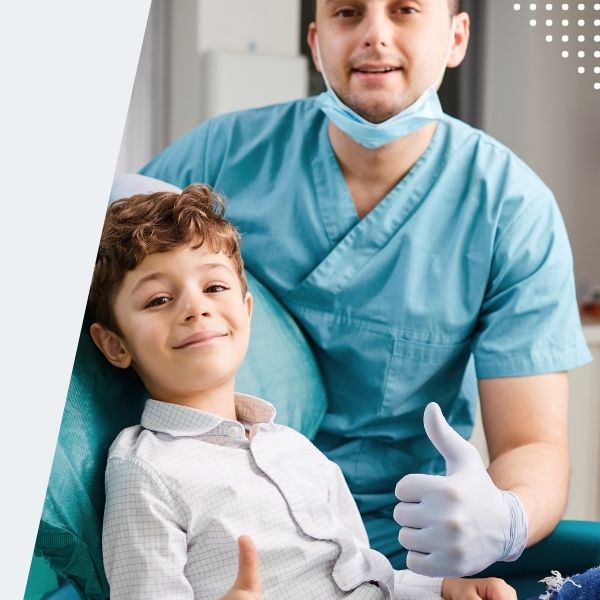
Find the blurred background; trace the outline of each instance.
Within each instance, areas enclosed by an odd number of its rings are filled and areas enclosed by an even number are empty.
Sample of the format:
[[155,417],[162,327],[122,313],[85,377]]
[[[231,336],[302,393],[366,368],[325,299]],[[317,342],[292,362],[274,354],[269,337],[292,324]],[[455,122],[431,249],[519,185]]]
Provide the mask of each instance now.
[[[561,3],[539,4],[533,12],[526,3],[516,12],[511,1],[462,0],[472,22],[472,36],[467,59],[460,68],[448,71],[440,92],[445,111],[485,130],[515,151],[547,182],[556,195],[569,231],[575,259],[578,292],[584,301],[600,283],[600,201],[600,89],[594,90],[594,83],[600,83],[600,41],[593,40],[600,32],[600,13],[591,1],[585,14],[571,1],[571,11],[562,11]],[[322,80],[312,64],[305,39],[308,23],[312,20],[313,0],[178,0],[174,2],[154,0],[151,10],[116,173],[136,170],[162,148],[210,116],[319,93],[323,90]],[[596,17],[586,19],[584,27],[577,24],[581,16]],[[584,43],[576,38],[585,33]],[[561,25],[566,16],[570,24]],[[569,41],[560,40],[567,33]]]
[[[600,50],[600,5],[589,1],[582,3],[545,2],[532,9],[530,3],[522,3],[518,11],[510,0],[463,0],[472,22],[472,36],[466,61],[457,69],[448,71],[439,93],[445,110],[494,136],[523,158],[553,190],[565,220],[573,250],[578,297],[581,303],[585,334],[596,361],[570,374],[571,398],[569,423],[572,476],[566,519],[600,520],[600,326],[600,88]],[[154,0],[151,8],[116,173],[135,171],[164,147],[210,116],[320,93],[323,89],[322,79],[313,67],[305,40],[308,23],[313,19],[313,0]],[[52,587],[53,574],[38,564],[35,576],[30,576],[25,600],[41,600]],[[479,421],[472,440],[487,461],[485,438]]]
[[[439,93],[446,111],[491,134],[523,158],[553,190],[566,222],[573,251],[578,297],[589,309],[584,317],[585,334],[596,359],[600,357],[600,322],[591,313],[600,310],[600,92],[593,85],[600,81],[600,37],[600,12],[598,4],[569,2],[565,11],[562,3],[520,4],[520,10],[509,0],[463,0],[463,7],[472,17],[471,41],[466,60],[458,69],[448,70]],[[306,42],[306,28],[313,19],[313,0],[178,0],[174,2],[153,0],[116,173],[135,171],[167,144],[213,115],[320,93],[325,87],[313,65]],[[571,373],[571,445],[573,472],[567,518],[600,519],[600,368],[596,362]],[[485,440],[479,423],[473,439],[485,457]]]

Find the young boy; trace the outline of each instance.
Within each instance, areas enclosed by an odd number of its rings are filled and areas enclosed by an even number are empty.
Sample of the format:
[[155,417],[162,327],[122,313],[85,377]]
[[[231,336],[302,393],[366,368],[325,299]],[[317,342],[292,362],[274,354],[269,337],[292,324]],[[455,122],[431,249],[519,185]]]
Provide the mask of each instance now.
[[[197,184],[182,191],[133,196],[113,204],[107,212],[90,293],[89,308],[95,321],[89,330],[95,343],[114,367],[135,369],[152,398],[146,404],[140,425],[123,430],[111,447],[106,473],[106,504],[103,535],[103,554],[112,600],[161,599],[255,600],[259,598],[292,600],[348,598],[363,599],[487,598],[495,600],[516,599],[513,589],[498,579],[469,580],[429,578],[406,571],[394,571],[385,557],[370,548],[361,518],[338,467],[323,456],[306,438],[289,428],[275,424],[272,404],[234,391],[234,377],[246,354],[253,301],[246,284],[237,231],[224,218],[224,201],[207,186]],[[239,538],[239,577],[230,590],[237,563]],[[262,589],[258,574],[258,562],[252,539],[259,549]]]

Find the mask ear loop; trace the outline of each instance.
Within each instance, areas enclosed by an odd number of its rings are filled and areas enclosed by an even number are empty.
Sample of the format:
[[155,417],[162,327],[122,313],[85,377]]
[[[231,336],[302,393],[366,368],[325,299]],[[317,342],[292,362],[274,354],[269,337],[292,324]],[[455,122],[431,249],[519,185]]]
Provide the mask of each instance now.
[[319,62],[321,74],[326,86],[330,91],[334,91],[326,75],[322,58],[318,36],[319,35],[315,34],[316,47],[317,55]]

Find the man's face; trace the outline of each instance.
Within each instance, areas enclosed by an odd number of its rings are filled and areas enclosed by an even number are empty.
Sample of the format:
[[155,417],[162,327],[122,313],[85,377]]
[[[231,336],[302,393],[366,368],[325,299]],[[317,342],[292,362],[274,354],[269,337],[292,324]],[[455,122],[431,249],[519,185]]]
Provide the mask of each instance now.
[[247,350],[252,300],[250,294],[242,295],[241,284],[232,261],[224,254],[211,252],[202,247],[196,249],[186,246],[172,251],[150,254],[133,270],[127,273],[115,299],[114,312],[122,333],[120,340],[125,353],[124,360],[119,366],[133,365],[148,390],[155,399],[186,404],[197,395],[231,384]]
[[317,53],[317,37],[325,73],[332,87],[345,104],[372,122],[380,122],[400,112],[413,103],[429,86],[436,84],[445,66],[457,66],[464,56],[468,39],[469,22],[466,13],[451,18],[447,0],[316,0],[316,22],[309,26],[308,40],[317,68],[321,70]]

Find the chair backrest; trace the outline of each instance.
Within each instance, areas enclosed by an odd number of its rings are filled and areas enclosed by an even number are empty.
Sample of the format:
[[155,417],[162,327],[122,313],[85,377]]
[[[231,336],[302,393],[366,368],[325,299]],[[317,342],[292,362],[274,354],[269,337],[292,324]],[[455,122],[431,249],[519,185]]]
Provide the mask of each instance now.
[[[108,448],[120,430],[139,421],[147,394],[134,373],[113,368],[95,347],[88,334],[89,323],[84,323],[79,342],[34,552],[47,559],[54,570],[71,582],[83,598],[98,600],[108,598],[108,586],[102,565],[101,544],[101,529],[104,505],[104,472]],[[249,288],[254,297],[254,307],[251,338],[246,359],[236,378],[236,390],[259,396],[273,403],[277,410],[277,422],[286,424],[311,437],[315,434],[326,408],[325,390],[313,354],[296,323],[266,288],[248,273]]]

